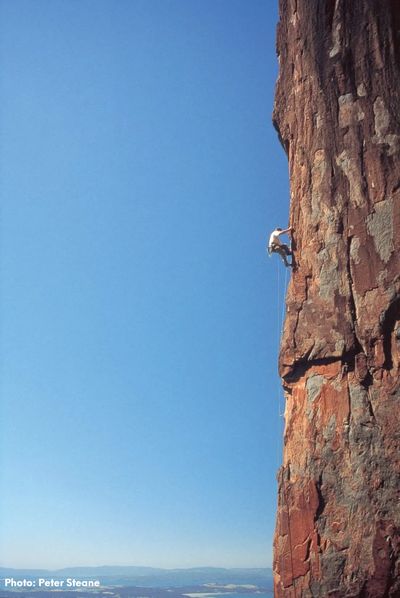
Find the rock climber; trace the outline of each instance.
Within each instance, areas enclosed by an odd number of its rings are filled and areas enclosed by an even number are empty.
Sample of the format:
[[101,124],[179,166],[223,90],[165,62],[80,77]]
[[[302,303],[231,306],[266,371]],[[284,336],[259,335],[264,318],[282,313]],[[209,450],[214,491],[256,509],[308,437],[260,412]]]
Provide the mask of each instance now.
[[288,263],[287,256],[294,256],[293,253],[287,244],[281,243],[279,236],[286,234],[291,235],[293,228],[291,227],[284,229],[278,227],[274,230],[273,230],[270,236],[268,246],[268,254],[277,253],[280,255],[284,262],[286,267],[293,267],[293,257],[292,258],[292,263]]

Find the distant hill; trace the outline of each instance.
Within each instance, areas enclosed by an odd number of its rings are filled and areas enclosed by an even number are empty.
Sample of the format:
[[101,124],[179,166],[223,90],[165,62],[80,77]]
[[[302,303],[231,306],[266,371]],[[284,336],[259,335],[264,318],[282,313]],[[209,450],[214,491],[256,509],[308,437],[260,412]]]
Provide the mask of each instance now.
[[72,577],[79,579],[98,579],[102,584],[131,585],[146,587],[177,587],[201,585],[212,583],[223,584],[251,584],[260,587],[265,587],[270,584],[272,573],[271,568],[230,568],[203,567],[184,569],[166,569],[147,567],[123,566],[102,566],[100,567],[72,567],[55,570],[33,569],[22,569],[0,568],[0,578],[13,577],[17,579],[34,579],[39,577],[61,579]]

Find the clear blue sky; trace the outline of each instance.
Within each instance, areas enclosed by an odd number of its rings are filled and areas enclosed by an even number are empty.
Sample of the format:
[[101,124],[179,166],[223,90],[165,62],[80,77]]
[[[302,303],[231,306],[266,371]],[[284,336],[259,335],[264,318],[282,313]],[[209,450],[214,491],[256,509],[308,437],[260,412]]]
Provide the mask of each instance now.
[[277,366],[279,295],[284,270],[277,257],[267,258],[264,245],[270,229],[287,224],[288,196],[287,163],[270,120],[277,67],[275,52],[276,0],[0,0],[1,227],[1,565],[20,567],[121,564],[179,567],[202,565],[227,566],[270,566],[282,421],[279,417]]

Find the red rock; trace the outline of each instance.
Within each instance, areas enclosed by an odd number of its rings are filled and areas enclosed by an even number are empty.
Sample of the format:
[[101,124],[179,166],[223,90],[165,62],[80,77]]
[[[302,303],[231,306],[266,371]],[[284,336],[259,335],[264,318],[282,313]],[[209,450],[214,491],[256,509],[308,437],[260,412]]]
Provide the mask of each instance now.
[[288,157],[291,187],[290,224],[294,227],[293,246],[296,266],[287,292],[287,309],[279,363],[286,393],[284,458],[279,478],[279,496],[274,548],[275,597],[359,597],[372,598],[400,596],[400,439],[398,417],[400,409],[400,77],[400,3],[395,0],[280,0],[277,46],[280,66],[273,119]]

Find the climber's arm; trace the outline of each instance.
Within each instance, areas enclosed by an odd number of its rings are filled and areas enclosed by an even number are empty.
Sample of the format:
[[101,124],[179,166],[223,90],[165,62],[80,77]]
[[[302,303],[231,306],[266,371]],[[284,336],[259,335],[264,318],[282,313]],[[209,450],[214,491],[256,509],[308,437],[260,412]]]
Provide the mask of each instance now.
[[293,227],[288,227],[288,228],[281,231],[279,231],[279,236],[285,234],[289,234],[294,230]]

